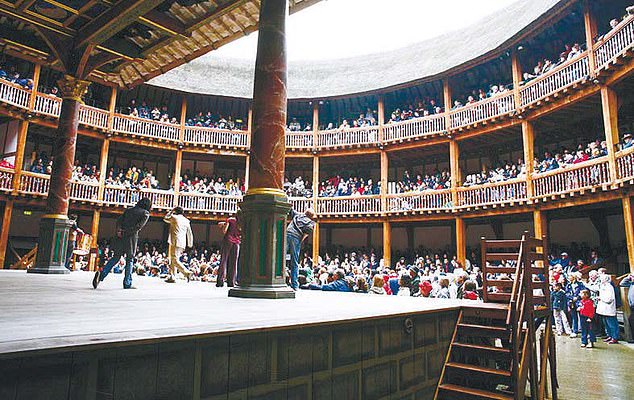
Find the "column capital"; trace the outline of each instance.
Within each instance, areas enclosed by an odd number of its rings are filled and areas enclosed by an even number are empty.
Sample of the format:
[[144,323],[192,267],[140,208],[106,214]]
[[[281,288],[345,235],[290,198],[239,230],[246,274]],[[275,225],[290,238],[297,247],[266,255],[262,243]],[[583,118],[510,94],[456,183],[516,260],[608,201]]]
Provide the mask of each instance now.
[[89,86],[91,82],[79,79],[74,77],[70,75],[64,75],[63,78],[58,80],[57,83],[59,87],[61,93],[61,97],[64,99],[74,100],[83,104],[82,96],[86,93]]

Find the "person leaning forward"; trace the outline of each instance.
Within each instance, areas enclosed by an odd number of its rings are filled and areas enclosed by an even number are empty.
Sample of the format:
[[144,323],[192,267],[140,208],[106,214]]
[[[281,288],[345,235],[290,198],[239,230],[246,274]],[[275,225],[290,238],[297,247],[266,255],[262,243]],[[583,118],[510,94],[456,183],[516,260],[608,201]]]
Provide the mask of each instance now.
[[287,227],[286,244],[287,248],[285,252],[290,254],[291,287],[296,291],[299,287],[298,279],[299,269],[299,256],[301,248],[301,244],[313,231],[315,226],[316,214],[312,208],[308,208],[304,213],[299,213],[292,209],[291,210],[289,215],[291,220]]

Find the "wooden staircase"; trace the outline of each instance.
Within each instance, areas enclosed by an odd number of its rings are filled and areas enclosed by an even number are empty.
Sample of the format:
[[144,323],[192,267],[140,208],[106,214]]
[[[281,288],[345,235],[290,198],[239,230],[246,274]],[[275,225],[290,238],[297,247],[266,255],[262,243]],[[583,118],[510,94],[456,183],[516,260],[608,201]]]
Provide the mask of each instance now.
[[[542,399],[547,398],[547,369],[550,365],[550,380],[552,384],[552,398],[557,399],[557,388],[554,338],[552,334],[548,280],[548,264],[544,250],[544,241],[532,238],[525,234],[521,240],[502,240],[488,241],[482,237],[483,295],[484,302],[463,307],[459,314],[457,323],[435,395],[435,399],[495,399],[499,400]],[[536,330],[543,321],[545,325],[539,346]],[[529,397],[526,389],[527,383],[529,387]]]

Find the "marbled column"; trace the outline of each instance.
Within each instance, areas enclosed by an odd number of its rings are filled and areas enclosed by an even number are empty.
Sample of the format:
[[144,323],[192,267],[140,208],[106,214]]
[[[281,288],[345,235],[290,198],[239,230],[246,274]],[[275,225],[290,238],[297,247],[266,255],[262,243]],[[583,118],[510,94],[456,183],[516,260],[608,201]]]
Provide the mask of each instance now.
[[286,112],[287,103],[286,88],[287,73],[285,28],[288,9],[288,0],[262,0],[260,4],[259,34],[255,73],[250,159],[248,170],[249,178],[249,188],[240,206],[239,220],[242,227],[242,243],[239,264],[239,286],[229,291],[229,296],[254,298],[293,298],[295,293],[285,284],[286,217],[291,207],[283,190]]
[[52,150],[52,157],[53,163],[46,209],[46,214],[42,216],[40,223],[39,240],[35,266],[27,271],[31,273],[58,274],[69,273],[65,266],[70,225],[67,215],[69,206],[70,188],[76,145],[80,106],[83,102],[81,98],[88,88],[89,82],[77,79],[69,75],[65,76],[57,82],[63,99],[60,116]]

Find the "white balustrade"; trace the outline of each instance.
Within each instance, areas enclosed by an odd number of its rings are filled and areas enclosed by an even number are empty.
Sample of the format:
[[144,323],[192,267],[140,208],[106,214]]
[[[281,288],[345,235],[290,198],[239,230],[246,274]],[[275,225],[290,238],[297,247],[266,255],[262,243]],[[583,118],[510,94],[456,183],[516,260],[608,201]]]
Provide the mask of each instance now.
[[539,198],[557,195],[561,195],[576,191],[590,189],[599,187],[610,182],[609,168],[607,157],[601,157],[601,158],[577,164],[568,165],[562,168],[542,173],[535,174],[533,178],[535,197]]
[[371,126],[369,127],[365,127],[342,129],[336,129],[323,131],[319,131],[318,136],[318,147],[337,147],[361,145],[374,144],[379,143],[379,130],[378,126]]
[[12,169],[4,168],[0,168],[0,191],[2,191],[9,192],[13,190],[13,186],[14,170]]
[[180,125],[129,116],[115,114],[113,121],[113,130],[116,132],[167,140],[174,141],[179,141],[180,135]]
[[506,181],[458,188],[458,202],[460,207],[481,206],[509,203],[527,199],[526,182],[524,179],[514,179]]
[[285,136],[285,143],[287,148],[296,149],[309,149],[313,148],[313,133],[304,131],[305,132],[286,131]]
[[142,189],[141,192],[144,196],[149,198],[152,202],[152,207],[158,209],[171,209],[175,206],[174,202],[175,198],[173,190],[144,189]]
[[141,198],[146,197],[152,201],[152,209],[170,209],[174,207],[174,192],[170,190],[144,189],[139,189],[127,188],[119,186],[106,186],[104,192],[104,197],[103,201],[105,204],[127,206],[134,206]]
[[107,129],[108,125],[109,111],[85,105],[81,105],[79,113],[79,122],[82,124],[93,127],[103,129]]
[[206,127],[190,126],[186,126],[184,134],[184,142],[194,144],[209,145],[246,148],[248,145],[248,138],[249,134],[247,131],[233,130],[228,130]]
[[421,137],[428,135],[441,133],[445,131],[445,123],[446,121],[445,114],[439,114],[386,124],[383,129],[384,142],[392,142]]
[[38,195],[45,196],[48,194],[50,179],[50,175],[34,173],[26,171],[22,171],[20,175],[20,179],[19,192],[25,194]]
[[621,181],[622,180],[634,179],[634,147],[618,152],[616,156],[618,177]]
[[28,109],[31,91],[25,89],[18,85],[8,81],[0,79],[0,101],[4,102],[17,107]]
[[34,110],[36,113],[55,118],[59,117],[61,111],[61,107],[62,99],[58,97],[45,94],[41,93],[37,93],[36,96]]
[[240,196],[236,196],[218,195],[184,192],[179,194],[179,198],[178,200],[179,206],[188,211],[195,211],[232,214],[237,212],[237,207],[238,203],[243,198]]
[[451,128],[459,128],[508,114],[515,110],[514,93],[510,92],[502,93],[486,99],[461,107],[450,112]]
[[370,196],[361,195],[359,196],[333,197],[320,197],[318,200],[318,214],[340,215],[363,214],[377,214],[381,212],[381,201],[380,196]]
[[600,42],[595,45],[595,54],[597,69],[601,69],[606,67],[628,51],[631,50],[634,43],[634,16],[630,15],[627,19],[623,21],[614,29],[605,35]]
[[568,87],[585,79],[589,76],[589,69],[587,51],[582,55],[577,57],[558,66],[552,70],[530,81],[520,89],[521,105],[524,107],[544,99]]
[[97,202],[99,193],[99,184],[90,182],[72,180],[70,183],[70,199],[78,201],[82,201]]
[[293,209],[297,212],[301,213],[305,212],[308,208],[312,208],[313,206],[313,200],[312,198],[302,197],[289,197],[289,202],[290,202]]
[[447,189],[439,190],[431,190],[419,191],[397,194],[392,194],[387,196],[387,211],[390,212],[413,211],[428,211],[449,209],[452,207],[451,190]]

